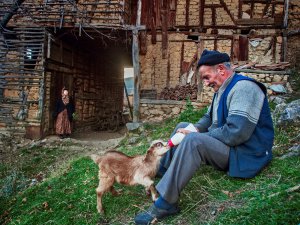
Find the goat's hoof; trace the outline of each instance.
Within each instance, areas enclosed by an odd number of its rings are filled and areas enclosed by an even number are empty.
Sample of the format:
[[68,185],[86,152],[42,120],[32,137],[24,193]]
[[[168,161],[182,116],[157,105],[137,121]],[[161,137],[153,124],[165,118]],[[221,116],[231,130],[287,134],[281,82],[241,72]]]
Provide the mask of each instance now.
[[157,196],[153,196],[155,197],[152,197],[153,202],[156,202],[154,201],[158,200],[159,197]]
[[98,213],[104,215],[104,211],[103,208],[97,208]]

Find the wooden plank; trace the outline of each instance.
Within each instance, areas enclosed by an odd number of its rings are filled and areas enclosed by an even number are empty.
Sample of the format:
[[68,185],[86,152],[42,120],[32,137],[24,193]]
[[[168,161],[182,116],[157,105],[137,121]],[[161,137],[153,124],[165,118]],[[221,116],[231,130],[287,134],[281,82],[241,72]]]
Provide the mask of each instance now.
[[214,41],[214,49],[216,52],[217,48],[217,40],[219,39],[215,38]]
[[185,20],[185,24],[188,28],[189,24],[189,12],[190,4],[190,0],[186,0],[186,11]]
[[234,17],[231,13],[226,4],[224,1],[225,0],[220,0],[220,2],[222,6],[231,19],[234,24],[236,24]]
[[213,27],[216,26],[216,8],[214,7],[211,8],[212,12],[212,25]]
[[168,26],[167,9],[168,5],[167,4],[167,0],[163,0],[162,2],[161,13],[162,31],[162,58],[165,59],[166,59],[167,55],[168,43]]
[[205,0],[200,0],[199,7],[200,7],[199,10],[199,23],[200,31],[202,31],[204,24],[204,14]]
[[142,0],[141,16],[141,24],[143,24],[147,25],[148,23],[148,10],[149,6],[148,5],[149,1],[146,0]]
[[[246,4],[250,3],[254,2],[252,3],[257,3],[266,4],[267,2],[267,0],[244,0],[242,1]],[[284,1],[286,0],[272,0],[271,2],[278,4],[284,4]]]
[[170,61],[170,53],[168,56],[167,70],[167,74],[166,85],[169,89],[170,85],[170,66],[171,68]]
[[231,60],[234,62],[238,62],[239,58],[239,35],[233,35],[232,39],[231,52]]
[[272,54],[274,62],[276,62],[276,47],[277,49],[276,44],[276,36],[273,36],[272,43],[273,41],[273,45]]
[[182,42],[180,56],[180,71],[179,78],[184,72],[183,73],[183,68],[184,54],[184,42]]
[[156,34],[157,36],[156,27],[156,1],[154,1],[156,0],[152,1],[152,7],[151,5],[152,10],[151,21],[151,42],[152,44],[156,44],[156,37],[157,39]]
[[[139,111],[140,104],[140,75],[139,56],[139,47],[138,34],[138,30],[136,29],[132,31],[133,40],[132,38],[132,57],[134,72],[134,86],[133,105],[133,122],[138,122],[140,119],[140,109]],[[137,11],[136,26],[139,26],[141,21],[141,4],[142,4],[141,0],[138,0]]]
[[155,21],[154,17],[152,17],[151,22],[151,42],[152,44],[156,44],[157,40],[156,34],[157,35],[155,23],[154,19]]
[[162,1],[165,1],[163,0],[152,0],[156,2],[155,5],[156,15],[155,13],[156,19],[155,18],[156,26],[157,27],[158,27],[162,26],[161,21],[161,7]]
[[243,0],[239,0],[238,5],[238,19],[241,19],[242,17],[242,10]]
[[239,58],[238,56],[239,61],[247,61],[248,59],[248,37],[245,35],[240,35],[239,38]]
[[253,18],[254,8],[254,0],[252,0],[250,4],[251,5],[250,8],[250,18]]
[[146,31],[142,31],[139,33],[140,47],[140,54],[142,55],[146,55],[147,51],[147,33]]
[[275,25],[274,20],[274,18],[253,18],[251,19],[237,19],[236,22],[237,25]]
[[290,75],[290,72],[288,71],[274,71],[264,70],[244,69],[237,69],[239,68],[233,70],[236,72],[242,72],[249,73],[264,74],[269,74],[284,75]]
[[285,0],[284,9],[284,13],[283,28],[286,29],[287,29],[288,25],[288,19],[289,5],[289,0]]
[[169,21],[168,23],[170,27],[175,27],[176,25],[176,14],[177,4],[177,0],[169,0]]

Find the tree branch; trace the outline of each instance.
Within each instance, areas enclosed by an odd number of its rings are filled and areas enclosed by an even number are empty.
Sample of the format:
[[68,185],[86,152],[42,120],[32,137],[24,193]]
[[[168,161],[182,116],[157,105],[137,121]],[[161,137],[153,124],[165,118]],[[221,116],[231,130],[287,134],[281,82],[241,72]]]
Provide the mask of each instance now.
[[25,0],[16,0],[13,4],[10,10],[6,13],[4,15],[0,23],[0,29],[5,29],[5,28],[9,21],[17,11],[18,10],[20,6]]

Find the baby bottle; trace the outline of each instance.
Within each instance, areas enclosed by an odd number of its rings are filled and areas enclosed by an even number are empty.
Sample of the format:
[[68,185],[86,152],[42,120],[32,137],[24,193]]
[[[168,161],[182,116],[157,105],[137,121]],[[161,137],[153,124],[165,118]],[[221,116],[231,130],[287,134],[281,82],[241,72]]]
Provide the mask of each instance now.
[[[175,146],[181,143],[181,142],[185,136],[185,134],[178,132],[174,134],[168,142],[168,145],[171,147]],[[197,132],[197,130],[191,122],[187,127],[183,128],[186,130],[188,130],[192,132]]]

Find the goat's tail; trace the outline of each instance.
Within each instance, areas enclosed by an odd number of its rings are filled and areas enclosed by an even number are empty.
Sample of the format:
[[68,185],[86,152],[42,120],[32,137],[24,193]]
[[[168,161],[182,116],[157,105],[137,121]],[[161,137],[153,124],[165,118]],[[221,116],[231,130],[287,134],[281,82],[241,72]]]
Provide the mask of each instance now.
[[98,155],[94,154],[93,154],[90,156],[93,161],[97,164],[99,164],[100,163],[102,158]]

